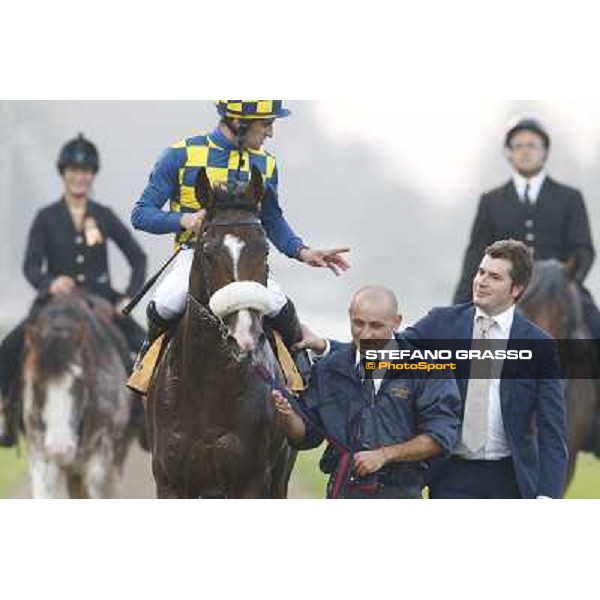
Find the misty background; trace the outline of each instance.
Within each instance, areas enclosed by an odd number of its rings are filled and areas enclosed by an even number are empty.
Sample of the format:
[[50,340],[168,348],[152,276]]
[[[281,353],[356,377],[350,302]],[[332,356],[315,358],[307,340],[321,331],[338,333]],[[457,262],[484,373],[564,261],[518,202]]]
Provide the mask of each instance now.
[[[398,294],[407,324],[419,318],[431,307],[451,302],[480,193],[506,182],[510,171],[501,151],[504,133],[511,118],[532,114],[543,121],[553,137],[549,173],[558,180],[583,190],[596,244],[600,226],[600,119],[589,119],[566,103],[498,101],[482,103],[474,110],[455,100],[442,106],[414,101],[406,111],[398,105],[399,116],[377,115],[371,102],[289,101],[293,117],[277,123],[274,137],[266,146],[279,158],[280,202],[288,221],[309,246],[324,248],[347,244],[353,249],[349,256],[353,269],[338,279],[327,270],[310,268],[272,251],[271,272],[296,304],[302,319],[324,334],[348,339],[347,308],[352,291],[369,282],[390,285]],[[35,295],[21,272],[28,231],[37,210],[61,197],[62,185],[54,164],[61,145],[81,131],[99,147],[102,167],[95,183],[94,199],[111,207],[128,225],[131,207],[144,188],[153,165],[164,148],[185,136],[213,129],[217,121],[213,101],[0,101],[0,326],[10,327],[25,315]],[[150,275],[171,255],[172,237],[134,233],[149,257]],[[115,248],[109,250],[114,287],[122,290],[128,277],[127,264]],[[586,283],[596,297],[600,291],[600,276],[595,265]],[[136,310],[136,316],[143,321],[143,302]]]

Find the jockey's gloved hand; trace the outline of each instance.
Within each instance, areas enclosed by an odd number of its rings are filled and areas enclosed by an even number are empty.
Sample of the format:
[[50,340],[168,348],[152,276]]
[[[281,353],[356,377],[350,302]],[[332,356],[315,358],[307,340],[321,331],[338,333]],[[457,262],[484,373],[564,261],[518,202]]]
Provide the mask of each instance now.
[[198,212],[192,213],[186,213],[181,216],[180,221],[181,228],[187,231],[192,231],[194,234],[198,234],[203,221],[206,215],[206,210],[199,210]]
[[126,306],[131,302],[131,298],[125,296],[120,299],[115,303],[114,308],[115,312],[117,316],[123,316],[123,311]]

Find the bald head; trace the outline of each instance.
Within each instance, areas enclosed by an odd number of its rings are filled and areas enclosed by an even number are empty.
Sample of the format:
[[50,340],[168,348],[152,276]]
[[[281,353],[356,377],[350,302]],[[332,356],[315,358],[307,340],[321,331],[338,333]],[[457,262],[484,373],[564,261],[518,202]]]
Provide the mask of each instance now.
[[388,288],[381,286],[370,285],[360,288],[354,295],[350,304],[350,312],[358,305],[367,304],[372,307],[376,307],[389,316],[396,316],[399,311],[398,301],[394,292]]
[[349,308],[352,336],[355,343],[358,347],[360,340],[375,339],[390,339],[401,324],[401,317],[398,313],[398,303],[396,295],[390,289],[380,286],[369,285],[360,289],[354,294]]

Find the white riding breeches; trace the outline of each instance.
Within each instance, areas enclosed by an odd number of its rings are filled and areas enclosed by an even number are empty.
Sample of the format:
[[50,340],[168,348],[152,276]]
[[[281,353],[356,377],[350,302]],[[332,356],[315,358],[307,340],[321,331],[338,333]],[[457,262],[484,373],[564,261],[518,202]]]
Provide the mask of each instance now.
[[[182,315],[185,309],[191,269],[194,255],[194,249],[183,249],[175,260],[172,268],[158,285],[155,292],[154,299],[156,308],[161,317],[169,321],[176,319]],[[274,310],[265,316],[274,317],[278,315],[287,302],[287,298],[281,288],[274,279],[268,278],[267,286],[272,298]]]

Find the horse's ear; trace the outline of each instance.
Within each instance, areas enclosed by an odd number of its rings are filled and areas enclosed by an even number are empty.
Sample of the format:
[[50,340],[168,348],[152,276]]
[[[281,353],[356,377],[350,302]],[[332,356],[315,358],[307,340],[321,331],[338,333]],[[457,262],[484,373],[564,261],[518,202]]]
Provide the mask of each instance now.
[[577,261],[575,256],[571,256],[564,264],[564,270],[567,277],[572,282],[575,278],[577,267]]
[[262,174],[260,170],[254,165],[251,170],[251,177],[249,185],[247,194],[250,199],[259,207],[264,197],[265,192],[265,188]]
[[213,206],[215,198],[213,190],[205,168],[203,166],[198,173],[195,184],[195,193],[197,201],[201,204],[204,209],[208,210]]

